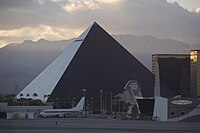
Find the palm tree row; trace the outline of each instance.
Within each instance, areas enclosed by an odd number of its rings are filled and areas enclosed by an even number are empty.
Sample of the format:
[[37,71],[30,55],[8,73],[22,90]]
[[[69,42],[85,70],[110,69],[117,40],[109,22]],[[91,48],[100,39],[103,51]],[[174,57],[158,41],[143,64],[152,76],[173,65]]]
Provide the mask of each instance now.
[[[38,94],[37,93],[33,93],[33,95],[32,95],[34,98],[35,100],[37,96],[38,98]],[[44,95],[44,103],[47,97],[47,99],[48,99],[50,95]],[[30,94],[28,92],[26,95],[27,100],[30,96]],[[20,98],[23,98],[24,94],[23,96],[23,93],[20,93]]]
[[[38,98],[38,94],[37,93],[33,93],[33,95],[32,95],[34,98],[35,100],[37,96]],[[26,95],[27,99],[31,96],[30,95],[28,92]],[[24,94],[23,96],[23,93],[20,93],[20,98],[23,98]]]

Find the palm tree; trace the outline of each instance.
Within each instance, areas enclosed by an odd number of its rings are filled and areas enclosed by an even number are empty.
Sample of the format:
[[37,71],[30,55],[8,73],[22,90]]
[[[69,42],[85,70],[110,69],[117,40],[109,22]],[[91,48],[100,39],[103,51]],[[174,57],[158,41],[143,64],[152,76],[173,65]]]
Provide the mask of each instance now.
[[26,95],[27,98],[27,100],[30,95],[28,92]]
[[47,101],[50,96],[50,94],[49,94],[45,97],[47,97]]
[[23,96],[23,93],[20,93],[20,98],[24,97]]
[[47,95],[44,95],[44,103],[45,101],[45,97],[46,99]]
[[39,95],[37,93],[33,93],[34,100],[35,99],[37,99],[35,98]]

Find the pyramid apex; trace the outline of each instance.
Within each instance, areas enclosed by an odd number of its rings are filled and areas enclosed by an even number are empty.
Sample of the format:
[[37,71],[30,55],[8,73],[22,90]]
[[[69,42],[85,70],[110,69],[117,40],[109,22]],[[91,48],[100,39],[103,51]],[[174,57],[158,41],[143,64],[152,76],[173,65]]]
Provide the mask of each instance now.
[[93,25],[97,25],[99,24],[95,21],[94,20]]

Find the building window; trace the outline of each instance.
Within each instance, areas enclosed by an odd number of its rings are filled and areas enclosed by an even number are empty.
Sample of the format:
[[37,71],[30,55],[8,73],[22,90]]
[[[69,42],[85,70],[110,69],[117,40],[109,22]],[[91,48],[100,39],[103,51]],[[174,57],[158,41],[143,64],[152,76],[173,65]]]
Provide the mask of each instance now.
[[174,115],[174,112],[171,112],[171,115]]

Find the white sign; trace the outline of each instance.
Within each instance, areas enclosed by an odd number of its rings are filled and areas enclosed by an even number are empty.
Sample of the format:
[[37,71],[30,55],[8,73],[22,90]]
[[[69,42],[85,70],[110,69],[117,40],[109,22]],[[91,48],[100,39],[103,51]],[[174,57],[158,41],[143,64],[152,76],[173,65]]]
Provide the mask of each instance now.
[[192,104],[192,101],[186,100],[176,100],[171,102],[173,103],[171,104],[182,105],[187,105]]

